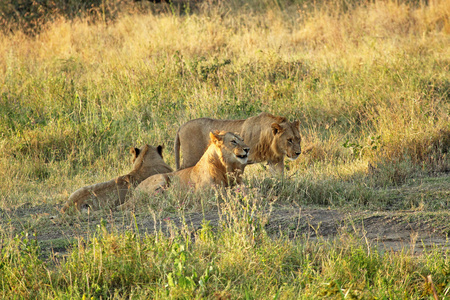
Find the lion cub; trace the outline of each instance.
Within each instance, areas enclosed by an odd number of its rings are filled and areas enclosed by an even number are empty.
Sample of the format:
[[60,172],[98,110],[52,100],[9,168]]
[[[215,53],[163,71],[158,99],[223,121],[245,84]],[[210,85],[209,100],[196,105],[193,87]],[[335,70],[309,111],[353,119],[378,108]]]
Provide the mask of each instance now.
[[247,163],[248,155],[250,148],[246,145],[241,137],[234,133],[221,131],[210,132],[210,142],[207,149],[195,166],[170,173],[154,175],[141,182],[135,190],[150,193],[157,191],[158,189],[167,187],[170,182],[171,178],[176,177],[182,186],[189,187],[193,187],[196,189],[213,185],[226,187],[242,183],[242,174]]

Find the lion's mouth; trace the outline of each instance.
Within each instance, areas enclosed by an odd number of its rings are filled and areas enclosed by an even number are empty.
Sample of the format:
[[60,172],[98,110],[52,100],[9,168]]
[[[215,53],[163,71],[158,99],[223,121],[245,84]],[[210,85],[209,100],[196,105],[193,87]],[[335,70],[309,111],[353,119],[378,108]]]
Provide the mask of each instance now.
[[242,154],[244,155],[236,155],[236,157],[242,164],[246,164],[248,159],[248,155],[246,154]]
[[300,156],[301,152],[300,153],[296,153],[293,155],[287,155],[288,159],[293,161],[294,160],[295,160]]

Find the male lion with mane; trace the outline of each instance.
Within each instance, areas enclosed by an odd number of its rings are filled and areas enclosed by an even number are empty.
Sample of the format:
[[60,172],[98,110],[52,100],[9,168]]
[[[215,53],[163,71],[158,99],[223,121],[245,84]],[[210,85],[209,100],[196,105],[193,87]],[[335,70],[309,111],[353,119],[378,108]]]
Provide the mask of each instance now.
[[[195,166],[176,171],[171,173],[154,175],[141,182],[135,189],[136,192],[140,191],[150,194],[158,190],[167,188],[172,179],[176,179],[182,187],[192,187],[196,190],[204,187],[213,186],[220,186],[227,187],[242,183],[242,175],[248,159],[249,148],[244,142],[242,138],[236,134],[230,132],[218,131],[209,133],[210,141],[209,146]],[[120,206],[120,209],[125,209],[134,203],[134,199]]]
[[[215,130],[220,130],[236,132],[242,136],[245,142],[250,148],[248,163],[249,164],[267,161],[271,169],[275,170],[279,174],[284,175],[284,156],[294,161],[301,153],[301,137],[299,131],[299,121],[289,122],[285,117],[275,116],[271,114],[263,112],[256,116],[247,119],[235,120],[222,120],[206,118],[195,119],[187,122],[179,127],[175,140],[175,158],[177,170],[187,168],[193,166],[197,163],[208,146],[209,138],[208,133]],[[180,166],[180,149],[183,158],[183,162]]]
[[108,208],[117,206],[124,203],[129,193],[131,188],[137,185],[149,177],[156,174],[172,172],[172,168],[164,162],[162,155],[163,146],[154,147],[146,144],[141,150],[137,148],[133,148],[129,151],[133,156],[132,160],[133,166],[133,170],[127,174],[105,182],[83,187],[77,190],[70,195],[68,200],[62,210],[64,212],[73,207],[80,211],[89,208],[95,210],[102,208]]

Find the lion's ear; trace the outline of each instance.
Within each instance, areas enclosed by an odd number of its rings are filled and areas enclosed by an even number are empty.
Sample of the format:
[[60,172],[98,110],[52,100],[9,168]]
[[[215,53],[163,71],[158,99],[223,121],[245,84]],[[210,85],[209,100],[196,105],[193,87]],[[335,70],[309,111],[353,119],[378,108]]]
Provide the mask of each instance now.
[[296,127],[300,132],[300,122],[297,120],[293,122],[293,126]]
[[283,132],[285,130],[277,123],[273,123],[271,126],[274,136],[275,135]]
[[132,154],[131,162],[134,164],[137,158],[141,152],[142,151],[138,148],[133,147],[133,148],[130,149],[130,153]]
[[222,140],[221,136],[220,136],[218,131],[214,131],[216,132],[210,132],[210,139],[212,143],[216,144],[220,141],[222,141]]
[[157,151],[161,157],[163,157],[162,153],[164,148],[164,145],[160,145],[157,147]]
[[139,157],[140,150],[139,148],[132,148],[131,147],[130,152],[134,157],[135,159],[138,155]]

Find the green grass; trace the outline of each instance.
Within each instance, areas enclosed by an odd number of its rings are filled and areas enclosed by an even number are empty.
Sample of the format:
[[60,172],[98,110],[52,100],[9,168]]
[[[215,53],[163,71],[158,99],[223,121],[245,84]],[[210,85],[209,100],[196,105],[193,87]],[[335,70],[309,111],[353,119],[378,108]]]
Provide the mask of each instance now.
[[306,235],[294,241],[282,235],[275,239],[269,238],[263,229],[264,217],[258,205],[243,201],[238,211],[235,198],[223,201],[223,222],[216,229],[206,222],[194,233],[185,222],[180,229],[169,224],[170,233],[139,234],[139,228],[125,232],[106,228],[106,222],[101,222],[88,238],[78,238],[72,245],[65,256],[52,255],[46,261],[40,258],[41,252],[36,242],[26,235],[5,239],[2,246],[2,297],[14,296],[22,298],[180,298],[260,298],[307,299],[327,296],[333,298],[349,297],[364,298],[419,298],[432,296],[431,286],[427,284],[426,277],[431,274],[438,295],[448,296],[450,288],[447,278],[450,274],[448,248],[429,247],[418,257],[407,251],[377,251],[378,246],[368,244],[355,233],[342,234],[335,240],[310,240]]
[[[450,297],[448,247],[426,249],[421,255],[403,251],[378,251],[361,240],[358,232],[337,234],[336,240],[302,238],[291,240],[288,234],[269,238],[263,226],[269,210],[279,207],[329,208],[357,214],[364,211],[417,212],[410,221],[432,223],[444,234],[449,232],[444,220],[450,205],[448,192],[450,163],[450,42],[449,3],[437,0],[433,5],[411,1],[319,1],[234,1],[216,2],[120,5],[112,0],[105,12],[98,8],[72,19],[51,17],[44,11],[37,23],[21,19],[0,33],[0,248],[1,297],[8,298],[247,298],[291,299],[296,298],[432,298],[432,291],[426,277],[431,275],[439,297]],[[140,234],[138,228],[123,230],[133,219],[116,213],[102,212],[87,216],[61,216],[58,210],[72,192],[82,186],[108,180],[130,171],[129,147],[164,144],[165,161],[174,166],[173,141],[178,126],[197,117],[246,118],[264,111],[301,121],[303,155],[291,163],[285,179],[274,177],[261,165],[247,167],[245,175],[246,191],[186,193],[176,188],[154,198],[141,197],[135,218],[163,219],[213,213],[222,208],[219,227],[204,225],[198,232],[187,232],[187,224],[180,230]],[[35,242],[54,227],[67,229],[67,240],[59,236]],[[51,255],[50,246],[64,250],[63,254]],[[84,234],[69,234],[74,227],[84,230]],[[12,8],[0,6],[3,13]],[[109,219],[105,226],[99,219]]]

